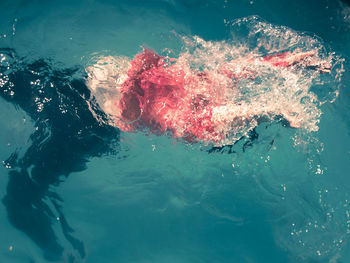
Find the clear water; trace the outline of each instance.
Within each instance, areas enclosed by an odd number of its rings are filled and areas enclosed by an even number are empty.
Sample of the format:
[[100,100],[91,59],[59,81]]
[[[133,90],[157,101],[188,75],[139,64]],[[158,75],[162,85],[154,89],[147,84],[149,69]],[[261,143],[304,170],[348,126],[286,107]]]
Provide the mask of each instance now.
[[[1,61],[0,142],[1,175],[0,180],[0,262],[248,262],[350,262],[349,236],[350,228],[348,161],[350,157],[349,129],[350,125],[348,60],[350,53],[350,6],[348,1],[274,1],[247,0],[227,1],[93,1],[4,1],[0,2],[0,53],[6,58]],[[243,41],[244,37],[234,40],[232,21],[257,14],[266,24],[276,27],[284,26],[299,35],[306,34],[311,41],[317,39],[326,54],[333,53],[343,59],[344,73],[340,80],[334,74],[321,85],[313,88],[319,99],[315,105],[318,118],[317,129],[290,129],[278,121],[256,127],[257,139],[247,138],[239,141],[231,148],[212,148],[204,144],[190,144],[167,137],[140,133],[124,133],[103,123],[102,114],[92,115],[85,83],[87,78],[85,70],[97,56],[125,56],[131,58],[145,46],[163,53],[165,48],[178,52],[184,47],[174,33],[189,37],[197,35],[206,41]],[[330,103],[336,92],[340,93],[334,102]],[[14,85],[9,85],[6,75]]]

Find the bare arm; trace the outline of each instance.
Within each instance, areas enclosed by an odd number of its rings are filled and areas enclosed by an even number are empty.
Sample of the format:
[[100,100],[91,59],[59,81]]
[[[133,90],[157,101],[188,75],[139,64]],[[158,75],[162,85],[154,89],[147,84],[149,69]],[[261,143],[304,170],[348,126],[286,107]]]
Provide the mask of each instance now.
[[254,79],[258,72],[254,71],[250,65],[255,65],[257,64],[284,68],[301,67],[309,69],[317,70],[321,73],[331,73],[331,65],[328,61],[320,59],[317,55],[315,51],[301,52],[294,52],[286,51],[286,52],[264,56],[265,57],[246,58],[242,58],[231,61],[226,64],[221,68],[221,72],[231,78],[236,79]]

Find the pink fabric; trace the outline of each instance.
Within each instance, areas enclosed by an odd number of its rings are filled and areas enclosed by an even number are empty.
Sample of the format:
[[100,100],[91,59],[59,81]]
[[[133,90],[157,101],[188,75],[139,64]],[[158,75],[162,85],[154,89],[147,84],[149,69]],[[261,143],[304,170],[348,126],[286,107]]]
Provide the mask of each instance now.
[[[120,127],[123,131],[143,130],[147,129],[156,134],[162,134],[166,133],[178,137],[182,137],[187,141],[207,139],[209,133],[213,133],[214,129],[211,125],[211,105],[199,96],[192,98],[187,95],[184,88],[185,82],[185,73],[177,68],[166,62],[166,58],[160,56],[150,50],[144,50],[144,52],[137,55],[131,63],[131,67],[128,72],[128,78],[122,85],[122,95],[119,103],[120,107],[121,117],[125,124]],[[177,118],[172,118],[176,111]]]

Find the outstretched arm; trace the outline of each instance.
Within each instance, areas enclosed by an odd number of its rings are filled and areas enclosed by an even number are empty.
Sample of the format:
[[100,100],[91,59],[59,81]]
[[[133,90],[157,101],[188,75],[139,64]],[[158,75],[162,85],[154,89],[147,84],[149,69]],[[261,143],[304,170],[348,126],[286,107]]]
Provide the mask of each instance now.
[[287,51],[282,53],[270,55],[260,58],[261,61],[266,62],[274,66],[281,67],[286,67],[299,66],[311,69],[318,70],[322,73],[330,73],[331,69],[330,63],[317,57],[315,51],[301,52],[293,52]]
[[242,58],[231,61],[226,64],[221,68],[221,72],[233,79],[239,80],[240,79],[254,79],[258,72],[254,71],[250,66],[256,64],[265,64],[269,66],[279,67],[283,68],[300,67],[310,69],[317,70],[321,73],[331,73],[331,65],[328,61],[320,59],[317,55],[315,51],[301,52],[294,52],[286,51],[286,52],[264,56],[265,57],[246,58]]

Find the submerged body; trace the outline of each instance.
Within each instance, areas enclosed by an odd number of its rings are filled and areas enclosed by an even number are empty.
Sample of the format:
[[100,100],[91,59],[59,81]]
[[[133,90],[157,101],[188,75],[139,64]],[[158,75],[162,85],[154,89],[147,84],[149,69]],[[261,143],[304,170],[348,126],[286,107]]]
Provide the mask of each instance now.
[[[90,77],[88,84],[91,90],[97,94],[99,90],[104,90],[102,107],[105,112],[111,116],[113,125],[124,131],[140,131],[145,130],[157,134],[166,134],[189,141],[199,141],[221,145],[226,143],[228,137],[236,136],[237,130],[249,123],[257,124],[262,118],[272,119],[277,116],[281,116],[289,122],[291,127],[300,127],[302,118],[292,106],[284,105],[279,102],[269,103],[259,103],[252,101],[241,101],[237,104],[234,98],[241,96],[238,88],[241,80],[253,82],[259,77],[258,67],[265,67],[279,68],[287,70],[294,70],[301,67],[315,69],[322,73],[330,72],[330,65],[325,61],[320,60],[313,52],[284,52],[262,57],[246,57],[215,64],[212,68],[196,69],[186,61],[186,55],[178,59],[162,57],[150,50],[146,49],[131,61],[118,61],[111,57],[105,57],[99,60],[96,65],[88,69]],[[255,126],[250,124],[248,130]]]

